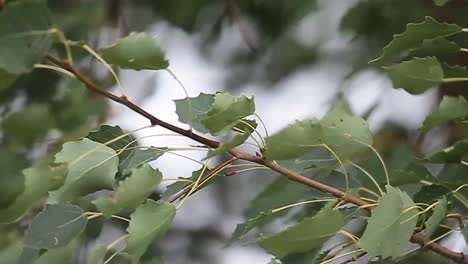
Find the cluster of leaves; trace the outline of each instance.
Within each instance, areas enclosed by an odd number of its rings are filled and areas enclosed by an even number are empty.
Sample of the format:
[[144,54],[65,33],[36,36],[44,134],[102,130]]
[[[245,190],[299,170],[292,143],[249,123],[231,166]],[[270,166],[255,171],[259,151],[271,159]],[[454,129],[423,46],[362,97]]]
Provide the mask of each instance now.
[[[228,93],[200,94],[199,96],[175,101],[178,120],[199,132],[227,138],[216,148],[207,148],[206,159],[226,153],[247,143],[256,135],[262,137],[255,144],[264,161],[276,162],[307,177],[374,203],[370,215],[364,208],[351,204],[344,204],[344,200],[290,181],[285,176],[279,176],[253,199],[248,209],[246,222],[238,225],[229,243],[235,243],[256,228],[255,242],[274,256],[270,263],[328,263],[341,257],[343,251],[356,249],[353,253],[364,252],[379,263],[408,263],[405,254],[411,237],[417,229],[423,229],[428,243],[433,242],[453,232],[440,224],[452,225],[455,231],[461,228],[447,221],[447,213],[466,210],[467,200],[461,191],[466,181],[457,175],[466,164],[467,143],[465,139],[417,162],[405,146],[398,146],[398,157],[384,155],[383,161],[372,146],[373,138],[364,119],[351,113],[345,104],[336,106],[321,119],[302,120],[289,125],[275,134],[264,138],[257,132],[254,98],[243,95],[236,97]],[[136,139],[116,126],[104,126],[79,139],[66,142],[52,157],[35,161],[29,168],[21,170],[22,166],[12,169],[5,185],[0,185],[0,222],[15,225],[32,216],[23,241],[12,240],[0,245],[0,255],[21,263],[48,263],[69,258],[89,238],[85,235],[95,218],[116,218],[128,222],[125,235],[112,243],[96,247],[89,256],[88,263],[96,263],[114,256],[109,254],[119,241],[128,240],[125,249],[132,263],[157,263],[160,259],[147,250],[153,242],[160,238],[169,230],[177,210],[188,194],[175,206],[171,196],[189,188],[191,194],[213,181],[200,181],[204,177],[222,176],[204,166],[190,177],[168,186],[160,199],[155,193],[162,181],[161,172],[147,164],[170,150],[166,147],[139,147]],[[373,63],[382,64],[404,59],[405,61],[385,67],[395,86],[413,93],[420,93],[442,82],[465,79],[466,68],[439,63],[439,53],[460,52],[461,47],[445,38],[466,31],[457,25],[440,23],[428,17],[421,23],[408,25],[407,31],[396,36]],[[8,4],[0,15],[0,50],[6,59],[0,58],[0,83],[5,90],[21,75],[29,73],[48,53],[56,36],[44,3],[35,1],[21,1]],[[169,63],[157,39],[143,33],[131,33],[111,46],[98,49],[100,61],[125,69],[168,70]],[[427,131],[446,122],[466,120],[468,107],[465,98],[445,97],[438,109],[427,118],[422,129]],[[19,17],[32,13],[42,13],[41,20],[30,25],[9,27]],[[439,173],[430,173],[424,165],[433,162],[457,165],[451,171],[443,170]],[[38,106],[23,116],[37,122],[50,115]],[[21,113],[1,121],[4,129],[12,128]],[[337,242],[327,249],[323,248],[324,243],[342,235],[346,237],[346,242]],[[271,223],[283,219],[290,227],[277,231]],[[359,225],[361,234],[355,235],[347,230],[351,222]],[[69,92],[87,89],[74,79]],[[1,154],[2,166],[14,159],[9,152]],[[33,211],[41,201],[46,205],[40,213]],[[20,236],[6,228],[0,230],[11,237]],[[15,51],[15,61],[7,63],[11,51]],[[67,47],[75,42],[58,39]],[[122,213],[129,213],[129,218],[122,217]],[[29,139],[30,133],[25,133],[24,138]],[[29,126],[21,129],[29,132]]]

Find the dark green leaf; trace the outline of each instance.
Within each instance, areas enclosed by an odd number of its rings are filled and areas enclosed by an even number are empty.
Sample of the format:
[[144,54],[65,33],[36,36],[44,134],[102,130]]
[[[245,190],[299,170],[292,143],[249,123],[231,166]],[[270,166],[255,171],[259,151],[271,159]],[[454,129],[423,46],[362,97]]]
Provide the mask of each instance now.
[[17,240],[13,242],[6,245],[7,246],[0,247],[0,264],[5,264],[18,263],[18,261],[21,255],[23,247],[22,242],[23,241]]
[[[214,101],[214,95],[201,93],[196,97],[191,97],[190,99],[192,110],[192,127],[196,130],[203,133],[207,133],[208,131],[201,122],[205,118],[207,113],[210,109]],[[187,98],[174,101],[176,106],[176,112],[178,116],[178,120],[183,123],[188,124],[190,123],[190,114],[188,102]]]
[[0,222],[10,222],[14,221],[22,215],[29,208],[48,192],[50,190],[61,186],[67,174],[67,164],[51,164],[47,161],[39,161],[32,167],[24,170],[23,172],[25,179],[25,186],[24,190],[11,205],[3,209],[0,209]]
[[455,53],[459,52],[460,48],[456,43],[449,41],[445,38],[440,36],[433,39],[425,39],[419,47],[411,51],[408,57],[419,57],[434,56],[438,58],[443,58],[449,55],[455,54]]
[[176,212],[175,206],[169,203],[160,201],[156,202],[147,199],[147,202],[139,206],[134,213],[130,216],[131,220],[127,230],[129,236],[127,249],[133,264],[137,264],[149,245],[155,240],[161,237],[169,229]]
[[21,111],[10,114],[4,119],[1,125],[7,139],[11,144],[20,146],[32,144],[36,139],[45,135],[54,124],[52,117],[47,105],[43,104],[31,104]]
[[329,252],[329,250],[319,253],[321,252],[320,248],[316,248],[312,250],[305,253],[301,253],[291,254],[282,259],[281,258],[281,263],[284,264],[319,264],[323,262],[322,260]]
[[431,203],[436,200],[450,193],[451,193],[451,189],[448,188],[444,186],[436,184],[431,184],[433,185],[423,186],[419,192],[415,194],[414,199],[415,202],[420,203]]
[[413,48],[417,47],[426,39],[433,39],[440,36],[449,36],[461,32],[462,28],[454,24],[440,23],[428,16],[427,16],[423,22],[419,23],[411,23],[407,25],[406,31],[400,34],[394,35],[393,40],[384,48],[381,56],[370,62],[382,62],[391,60],[399,57],[403,53]]
[[147,147],[149,148],[144,148],[136,149],[133,154],[133,155],[122,161],[121,164],[122,172],[121,170],[122,175],[126,175],[130,173],[132,169],[137,168],[149,162],[157,159],[163,155],[167,151],[167,147]]
[[446,218],[447,210],[447,199],[444,197],[437,201],[437,205],[433,208],[433,212],[430,218],[426,221],[425,226],[426,226],[425,233],[426,242],[430,241],[430,238],[439,226],[440,223]]
[[228,140],[222,143],[219,147],[212,151],[210,151],[205,159],[221,154],[225,153],[234,148],[244,143],[257,127],[257,123],[253,120],[241,120],[234,128],[235,132],[236,131],[234,136]]
[[70,205],[46,205],[45,209],[34,218],[28,230],[25,240],[25,245],[32,248],[39,249],[51,249],[65,246],[74,238],[83,231],[87,223],[87,217],[78,206]]
[[435,57],[429,57],[425,58],[417,58],[387,67],[384,67],[388,74],[395,88],[402,88],[412,94],[419,94],[424,92],[431,88],[433,88],[443,81],[444,75],[441,65]]
[[339,158],[345,160],[365,151],[369,148],[361,143],[372,144],[372,135],[369,130],[367,124],[362,118],[352,115],[341,109],[334,109],[328,113],[320,120],[311,120],[299,121],[283,129],[274,135],[267,138],[266,141],[267,148],[265,152],[266,157],[271,160],[282,160],[295,158],[301,156],[315,148],[317,148],[321,145],[325,144],[335,152]]
[[165,153],[166,148],[149,148],[143,149],[138,147],[137,141],[130,135],[122,136],[125,134],[119,126],[113,126],[103,125],[96,131],[90,132],[87,137],[95,142],[104,143],[114,140],[113,142],[108,144],[107,146],[115,150],[119,155],[119,172],[124,176],[130,173],[132,169],[136,168],[150,161],[155,160]]
[[398,189],[388,185],[386,185],[387,191],[379,200],[379,205],[373,209],[366,228],[357,246],[362,248],[372,257],[380,256],[384,258],[390,257],[394,258],[400,256],[404,251],[409,242],[409,240],[413,233],[417,223],[417,208],[406,211],[410,207],[414,206],[414,203],[409,196]]
[[148,69],[153,70],[166,69],[169,65],[169,61],[165,58],[165,54],[161,47],[158,39],[145,33],[139,33],[133,32],[126,37],[119,40],[112,46],[99,49],[100,54],[107,63],[115,64],[124,69],[132,69],[137,70]]
[[301,222],[273,235],[263,236],[257,239],[258,244],[277,257],[281,258],[292,253],[297,253],[306,252],[316,248],[321,247],[323,243],[336,234],[343,227],[343,217],[339,211],[334,209],[330,206],[326,206],[313,217],[304,218]]
[[457,97],[448,96],[444,96],[442,101],[440,104],[439,108],[434,111],[425,119],[421,128],[422,131],[426,132],[435,127],[446,122],[456,119],[465,119],[468,115],[468,103],[465,98],[461,96]]
[[19,74],[29,72],[33,65],[40,62],[51,47],[52,41],[48,32],[52,25],[49,12],[46,5],[43,1],[17,1],[7,5],[5,9],[0,14],[0,69],[13,74]]
[[152,193],[162,180],[162,176],[159,170],[155,170],[146,164],[138,168],[133,169],[131,175],[120,182],[117,190],[111,194],[97,199],[93,202],[102,213],[107,217],[122,209],[126,209],[132,211],[147,199],[147,197]]
[[433,154],[429,156],[429,160],[432,162],[441,163],[459,163],[462,161],[467,161],[468,159],[468,139],[466,139],[457,142],[453,145]]
[[114,178],[117,171],[118,163],[118,158],[114,150],[100,143],[95,142],[86,138],[79,141],[69,142],[64,144],[62,149],[55,157],[55,162],[67,162],[69,171],[66,179],[64,185],[57,190],[50,193],[53,202],[67,202],[88,194],[104,189],[111,189],[114,182]]
[[254,97],[249,98],[245,96],[234,97],[228,93],[219,93],[214,96],[214,101],[211,108],[207,113],[205,118],[201,122],[210,133],[214,135],[225,135],[237,124],[239,120],[248,116],[255,112]]
[[24,191],[25,187],[25,178],[21,170],[28,165],[27,161],[23,158],[17,155],[13,152],[6,149],[0,148],[0,167],[2,168],[0,172],[0,209],[5,209],[15,202],[18,196]]
[[466,223],[462,231],[462,233],[464,237],[466,243],[468,243],[468,226]]

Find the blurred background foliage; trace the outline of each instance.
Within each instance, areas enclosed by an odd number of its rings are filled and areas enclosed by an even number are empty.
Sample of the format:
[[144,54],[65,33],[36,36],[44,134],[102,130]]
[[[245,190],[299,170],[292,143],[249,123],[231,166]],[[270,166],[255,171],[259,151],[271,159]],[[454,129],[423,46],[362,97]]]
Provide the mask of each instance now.
[[[300,24],[321,12],[327,1],[311,0],[138,0],[82,0],[78,1],[48,0],[48,4],[52,13],[54,25],[63,30],[68,38],[74,40],[86,40],[93,46],[102,46],[102,35],[110,35],[110,42],[133,31],[143,31],[153,24],[161,22],[179,28],[200,39],[199,47],[205,56],[217,60],[213,48],[228,26],[233,26],[239,33],[246,46],[233,52],[226,51],[225,63],[229,65],[230,70],[225,80],[225,86],[218,90],[234,90],[250,82],[261,82],[270,87],[303,68],[324,61],[332,61],[346,66],[349,71],[348,78],[370,68],[381,70],[366,63],[378,55],[394,34],[404,32],[406,23],[423,21],[425,16],[431,16],[441,22],[446,21],[464,26],[468,26],[468,2],[461,0],[441,1],[413,0],[364,0],[335,2],[334,6],[345,5],[345,14],[341,17],[339,37],[335,32],[327,32],[327,21],[314,20],[307,25],[315,35],[306,37],[298,31]],[[108,102],[99,96],[89,93],[79,82],[61,79],[55,72],[38,69],[17,79],[11,85],[0,85],[0,161],[2,182],[18,182],[10,179],[21,177],[21,171],[32,164],[35,159],[54,155],[64,142],[82,137],[105,121],[111,113]],[[439,180],[457,185],[468,171],[466,166],[451,165],[444,168],[440,167],[432,172],[421,166],[414,157],[423,153],[428,140],[420,131],[410,131],[395,124],[386,124],[375,136],[375,146],[383,154],[391,172],[408,192],[415,193],[411,185],[423,177],[431,178],[438,173]],[[215,263],[210,258],[210,250],[203,246],[226,238],[215,230],[206,227],[195,232],[185,232],[187,256],[204,263]],[[27,223],[27,218],[11,225],[0,226],[0,263],[10,263],[11,250]],[[81,69],[94,79],[110,88],[113,84],[111,76],[99,72],[95,61],[81,50],[77,49],[72,52]],[[466,124],[449,124],[444,131],[451,135],[445,140],[450,143],[467,136]],[[91,238],[97,237],[103,222],[94,219],[85,233]],[[379,160],[370,157],[362,165],[371,172],[381,170]],[[292,187],[278,204],[296,201],[301,198],[287,196],[299,191]],[[467,86],[456,89],[440,89],[468,97]],[[465,55],[447,58],[463,65],[468,65]],[[342,44],[331,51],[327,47],[332,37]],[[257,198],[247,213],[252,216],[262,198]],[[312,213],[304,210],[291,217],[295,218]],[[0,1],[1,9],[13,1]],[[273,191],[274,187],[268,186],[265,191]],[[315,212],[319,208],[309,207],[310,211]],[[63,50],[59,44],[55,44],[58,51]],[[171,230],[172,236],[181,231]],[[362,178],[356,171],[356,178]],[[385,178],[377,178],[383,183]],[[221,185],[220,190],[227,189]]]

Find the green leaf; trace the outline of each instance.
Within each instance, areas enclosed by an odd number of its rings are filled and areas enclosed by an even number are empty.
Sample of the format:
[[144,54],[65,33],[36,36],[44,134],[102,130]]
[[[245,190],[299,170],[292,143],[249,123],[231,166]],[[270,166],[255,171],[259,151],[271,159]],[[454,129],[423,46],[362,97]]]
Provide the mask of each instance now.
[[21,111],[10,114],[5,118],[1,124],[2,128],[9,143],[13,144],[15,146],[20,146],[32,144],[37,139],[46,135],[50,128],[54,126],[54,121],[49,110],[47,105],[43,104],[32,104],[29,105]]
[[138,168],[133,169],[131,175],[120,182],[117,190],[111,194],[97,199],[93,202],[102,213],[107,217],[122,209],[126,209],[132,211],[146,200],[146,199],[155,189],[160,183],[162,179],[162,176],[159,170],[154,170],[150,165],[146,164]]
[[118,158],[114,150],[100,143],[95,142],[84,137],[81,141],[68,142],[64,144],[62,149],[55,157],[55,163],[67,162],[69,170],[67,177],[63,186],[56,191],[50,193],[53,200],[59,202],[67,202],[88,194],[104,189],[111,189],[113,184],[118,165]]
[[[196,97],[190,97],[190,101],[192,108],[192,127],[196,130],[203,133],[207,133],[208,131],[201,122],[205,118],[207,113],[213,105],[214,99],[214,95],[210,94],[201,93]],[[190,114],[188,102],[188,98],[183,98],[185,99],[174,100],[176,107],[176,112],[178,116],[178,120],[183,123],[188,124],[190,123]]]
[[446,122],[456,119],[465,119],[468,115],[468,103],[466,99],[462,96],[456,97],[448,96],[444,96],[442,101],[438,109],[434,111],[425,119],[421,128],[422,131],[426,132],[435,127]]
[[433,0],[435,5],[441,7],[448,3],[450,0]]
[[2,69],[0,69],[0,92],[7,88],[15,82],[17,78],[17,75],[9,73],[6,71]]
[[372,135],[368,128],[366,121],[357,116],[354,116],[341,109],[333,109],[320,120],[312,120],[298,121],[266,139],[267,148],[265,152],[266,157],[271,160],[282,160],[295,158],[301,156],[315,148],[320,147],[320,145],[325,144],[335,152],[340,159],[349,159],[365,151],[369,148],[360,142],[372,145]]
[[65,246],[64,247],[56,248],[48,250],[39,257],[34,264],[42,264],[59,263],[70,264],[80,252],[80,248],[82,244],[78,236]]
[[431,184],[433,185],[423,186],[414,196],[414,201],[417,203],[424,203],[428,204],[452,192],[453,191],[449,188],[445,186],[436,184]]
[[428,157],[429,161],[437,163],[459,163],[462,161],[467,161],[468,159],[468,139],[466,139],[457,142],[453,145],[433,154]]
[[92,251],[88,258],[87,263],[88,264],[100,264],[101,259],[104,257],[107,251],[107,245],[100,245],[102,246],[95,247]]
[[43,1],[16,1],[7,5],[5,9],[0,12],[0,69],[8,72],[12,74],[19,74],[31,71],[33,65],[40,62],[51,47],[52,41],[48,34],[48,31],[52,25],[49,12],[46,5]]
[[445,63],[443,63],[442,66],[444,74],[444,79],[459,78],[468,78],[468,68],[458,65],[449,65]]
[[155,240],[161,237],[169,228],[172,222],[176,212],[175,206],[169,203],[160,201],[156,202],[148,199],[145,204],[140,205],[132,215],[130,216],[131,220],[127,230],[129,236],[127,250],[133,264],[137,264],[149,245]]
[[211,108],[207,113],[205,118],[201,122],[210,133],[214,135],[225,135],[237,124],[239,120],[248,116],[255,112],[254,97],[249,98],[245,96],[234,97],[228,93],[219,93],[214,96],[214,101]]
[[83,231],[87,223],[87,217],[78,206],[70,205],[46,205],[45,209],[34,218],[28,230],[25,240],[25,245],[28,247],[38,249],[50,249],[62,247],[68,244],[73,239]]
[[[114,140],[116,140],[106,146],[115,150],[119,155],[119,172],[124,176],[130,173],[132,169],[136,168],[148,162],[155,160],[165,153],[168,148],[149,148],[145,149],[139,148],[136,140],[130,135],[124,136],[124,131],[118,126],[103,125],[96,131],[90,132],[87,137],[95,142],[104,143]],[[117,140],[114,139],[121,137]]]
[[414,203],[409,196],[398,189],[388,185],[386,185],[387,191],[379,200],[379,205],[373,209],[366,228],[358,244],[359,247],[363,249],[372,257],[380,256],[384,258],[390,257],[394,258],[400,256],[404,251],[409,242],[417,223],[417,209],[406,210],[410,207],[414,206]]
[[[176,182],[172,184],[167,186],[165,191],[162,195],[162,199],[166,200],[172,196],[173,195],[184,189],[192,183],[186,181],[189,180],[192,182],[196,182],[199,177],[200,177],[203,170],[203,167],[198,170],[192,172],[192,176],[188,178],[179,177],[179,179],[184,180],[182,181]],[[197,192],[211,184],[216,182],[223,177],[224,177],[223,174],[222,174],[218,172],[208,181],[204,184],[200,186],[198,186],[196,190],[192,193],[192,195]],[[203,176],[206,176],[211,170],[207,168],[203,171]]]
[[465,224],[464,229],[463,227],[462,233],[466,243],[468,243],[468,225]]
[[387,67],[384,67],[388,74],[395,88],[402,88],[412,94],[419,94],[424,92],[431,88],[433,88],[443,81],[444,75],[441,65],[435,57],[429,57],[425,58],[417,58]]
[[313,217],[304,218],[301,222],[273,235],[263,236],[257,239],[257,243],[269,252],[277,257],[281,258],[292,253],[297,253],[306,252],[318,247],[321,247],[323,243],[336,234],[343,227],[343,217],[339,211],[331,208],[333,206],[326,206]]
[[225,153],[234,148],[244,143],[249,137],[257,127],[257,123],[253,120],[243,120],[237,124],[234,128],[236,132],[234,136],[228,140],[223,142],[219,147],[214,150],[210,151],[205,159],[221,154]]
[[17,155],[13,152],[6,149],[0,148],[0,167],[2,168],[0,174],[0,209],[5,209],[15,202],[18,196],[24,191],[25,187],[25,178],[22,173],[22,169],[28,165],[28,162],[23,158]]
[[103,59],[108,63],[117,65],[121,68],[126,69],[142,70],[143,69],[155,70],[166,69],[169,65],[169,61],[165,58],[165,54],[161,47],[158,39],[145,33],[139,33],[133,32],[129,35],[119,40],[110,47],[100,48],[99,51]]
[[237,225],[234,232],[229,240],[226,244],[228,246],[232,244],[234,242],[238,240],[243,236],[253,229],[258,226],[261,226],[271,221],[270,217],[268,217],[272,214],[271,210],[267,212],[260,212],[260,214],[253,218],[248,219],[246,222]]
[[420,46],[424,39],[433,39],[440,36],[449,36],[461,32],[462,28],[455,24],[441,23],[438,22],[431,17],[427,16],[423,22],[419,23],[409,23],[406,28],[406,31],[400,34],[394,35],[393,39],[383,50],[383,52],[380,57],[371,61],[371,63],[383,62],[398,58],[403,53],[413,48]]
[[421,46],[412,50],[408,56],[409,57],[419,57],[434,56],[438,58],[442,58],[456,53],[460,51],[460,46],[453,42],[447,40],[446,38],[440,36],[432,39],[427,39],[423,40]]
[[3,209],[0,209],[0,222],[13,222],[25,213],[25,211],[33,205],[50,190],[56,188],[62,184],[67,174],[67,165],[63,163],[61,164],[51,164],[47,161],[40,161],[31,167],[23,171],[25,179],[25,186],[24,190],[11,205]]
[[301,253],[291,254],[281,259],[281,263],[284,264],[319,264],[323,262],[322,260],[330,253],[330,250],[323,251],[322,254],[320,248],[316,248],[312,250],[304,253]]
[[426,242],[430,241],[430,238],[439,226],[440,223],[446,218],[447,210],[447,199],[444,197],[437,201],[437,205],[433,208],[433,212],[430,218],[426,221],[425,226],[426,226],[425,233]]

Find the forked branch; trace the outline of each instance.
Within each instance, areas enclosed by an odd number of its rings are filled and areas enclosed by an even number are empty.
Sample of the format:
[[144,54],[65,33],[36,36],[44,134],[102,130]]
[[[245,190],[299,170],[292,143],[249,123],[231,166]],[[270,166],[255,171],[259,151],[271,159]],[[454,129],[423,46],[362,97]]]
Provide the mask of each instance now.
[[[152,115],[132,102],[125,96],[119,97],[109,92],[89,79],[84,75],[68,64],[66,61],[58,59],[51,55],[47,55],[47,59],[58,66],[74,74],[88,89],[109,99],[115,102],[123,105],[149,120],[152,125],[158,125],[200,143],[213,148],[216,148],[222,143],[215,140],[210,139],[195,133],[193,131],[184,129],[166,122]],[[367,202],[357,197],[330,186],[321,183],[306,177],[300,174],[281,166],[274,162],[270,161],[258,156],[235,149],[228,151],[234,158],[253,162],[259,164],[264,165],[277,172],[285,176],[289,179],[325,193],[328,193],[347,202],[351,203],[358,206],[364,206],[369,204]],[[468,256],[460,252],[455,252],[437,243],[425,244],[425,238],[422,233],[416,232],[411,236],[411,241],[448,258],[458,263],[468,264]],[[184,190],[179,197],[185,194]],[[370,211],[373,207],[367,207]],[[232,162],[231,159],[225,162]]]

